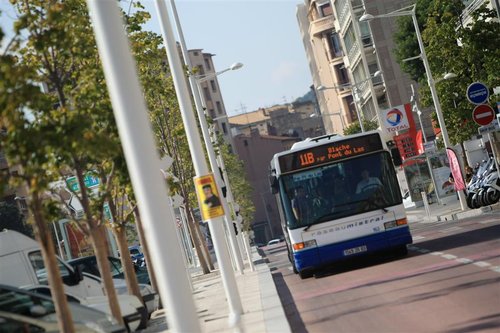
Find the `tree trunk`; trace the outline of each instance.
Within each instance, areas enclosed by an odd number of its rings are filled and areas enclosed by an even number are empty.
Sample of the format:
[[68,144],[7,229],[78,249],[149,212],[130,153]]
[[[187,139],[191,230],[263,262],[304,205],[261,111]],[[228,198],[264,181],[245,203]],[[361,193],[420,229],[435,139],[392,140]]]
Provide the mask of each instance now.
[[53,239],[41,212],[41,203],[37,193],[35,192],[32,196],[32,211],[34,218],[35,236],[41,247],[41,251],[45,267],[47,272],[48,282],[55,308],[59,329],[59,331],[71,333],[75,331],[72,316],[68,306],[68,302],[64,290],[64,286],[58,266]]
[[142,225],[142,221],[138,207],[135,207],[133,211],[136,223],[136,228],[139,238],[140,243],[143,251],[150,279],[151,285],[155,292],[159,293],[158,292],[156,277],[154,271],[154,267],[151,261],[150,256],[149,248],[146,240],[144,237],[144,233]]
[[105,237],[105,227],[101,225],[99,226],[91,226],[90,231],[94,250],[105,291],[108,297],[111,313],[120,324],[124,324],[115,288],[113,282],[107,254],[107,241]]
[[125,276],[127,288],[129,294],[134,295],[144,304],[138,283],[137,277],[135,271],[133,263],[129,254],[128,246],[124,227],[119,227],[117,228],[113,228],[113,233],[117,242],[118,248],[121,255],[120,257]]
[[190,209],[188,208],[189,214],[187,214],[188,224],[191,234],[194,240],[195,247],[201,264],[203,269],[204,274],[208,274],[212,270],[214,270],[214,266],[211,259],[205,240],[204,240],[198,225]]

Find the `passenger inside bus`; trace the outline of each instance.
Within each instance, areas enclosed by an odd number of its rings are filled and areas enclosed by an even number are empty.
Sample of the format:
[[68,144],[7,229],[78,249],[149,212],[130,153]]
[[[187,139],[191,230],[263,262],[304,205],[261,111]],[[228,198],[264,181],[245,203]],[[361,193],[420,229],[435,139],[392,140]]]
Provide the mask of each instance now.
[[310,215],[311,213],[308,204],[308,200],[305,190],[302,186],[298,186],[295,190],[295,195],[291,202],[292,209],[295,217],[299,224],[306,224],[310,219]]

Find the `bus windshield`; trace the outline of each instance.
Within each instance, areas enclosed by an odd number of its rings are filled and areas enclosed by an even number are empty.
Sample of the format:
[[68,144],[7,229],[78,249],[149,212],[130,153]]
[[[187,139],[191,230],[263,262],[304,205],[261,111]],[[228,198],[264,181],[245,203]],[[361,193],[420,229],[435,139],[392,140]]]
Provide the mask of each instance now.
[[283,175],[280,178],[280,191],[288,228],[292,229],[311,225],[345,217],[401,204],[402,200],[397,179],[389,152],[380,152],[364,156]]

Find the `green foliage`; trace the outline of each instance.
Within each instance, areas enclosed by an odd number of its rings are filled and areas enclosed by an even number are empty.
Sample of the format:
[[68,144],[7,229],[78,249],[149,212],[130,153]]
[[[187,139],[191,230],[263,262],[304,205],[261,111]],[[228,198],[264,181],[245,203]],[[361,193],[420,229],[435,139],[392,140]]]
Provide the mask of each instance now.
[[[359,133],[361,133],[361,129],[359,121],[352,122],[349,126],[344,129],[344,135],[349,135]],[[365,131],[367,131],[374,130],[378,128],[378,122],[376,121],[372,121],[364,119],[363,122],[363,126]]]
[[26,225],[24,217],[21,213],[16,205],[5,202],[0,202],[0,230],[6,229],[10,230],[14,230],[22,233],[31,237],[33,237],[32,229],[27,223]]
[[[474,23],[468,26],[461,25],[461,18],[456,15],[457,8],[461,8],[461,4],[441,0],[436,2],[427,22],[427,28],[422,35],[428,45],[426,49],[432,72],[434,76],[442,110],[451,143],[454,144],[469,140],[472,136],[477,134],[478,125],[472,121],[472,111],[475,106],[466,99],[467,86],[476,81],[482,82],[491,88],[500,85],[500,51],[496,46],[500,41],[500,24],[495,19],[496,13],[487,9],[483,6],[472,14]],[[421,90],[423,105],[432,105],[432,100],[428,86],[423,86]],[[440,80],[447,73],[454,73],[458,77],[448,80]],[[494,105],[498,97],[491,96],[490,103]],[[434,113],[433,118],[437,118]]]
[[[455,144],[470,139],[471,135],[476,135],[478,126],[473,121],[471,116],[474,106],[466,99],[466,88],[473,82],[480,81],[492,88],[500,85],[500,51],[497,46],[500,42],[500,26],[494,11],[487,10],[485,6],[472,13],[473,23],[467,26],[463,25],[461,14],[464,8],[463,2],[459,0],[418,0],[416,4],[418,20],[432,74],[435,81],[442,110],[451,143]],[[402,17],[398,23],[398,31],[395,36],[397,46],[395,53],[403,70],[420,83],[419,91],[423,107],[433,105],[433,101],[421,61],[418,60],[402,63],[402,59],[420,54],[414,28],[410,17]],[[441,80],[446,73],[454,73],[458,77],[448,80]],[[490,97],[490,103],[494,104],[499,97]],[[436,114],[432,116],[438,125]]]
[[246,178],[243,162],[238,157],[238,156],[230,151],[230,146],[224,143],[221,136],[218,141],[219,142],[218,147],[219,152],[224,161],[226,172],[229,178],[229,184],[235,201],[240,207],[240,214],[243,218],[243,230],[251,230],[250,224],[253,219],[255,212],[255,207],[251,199],[252,192],[253,190],[250,184]]

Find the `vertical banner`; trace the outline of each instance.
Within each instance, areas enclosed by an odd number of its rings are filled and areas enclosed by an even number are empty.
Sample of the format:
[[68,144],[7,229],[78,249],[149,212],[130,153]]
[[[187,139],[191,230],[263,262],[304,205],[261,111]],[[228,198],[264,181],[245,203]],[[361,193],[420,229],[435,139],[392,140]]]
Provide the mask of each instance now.
[[213,218],[224,216],[224,212],[217,189],[213,174],[209,174],[207,175],[198,177],[194,177],[195,186],[200,208],[202,218],[203,222]]
[[455,151],[451,148],[447,148],[446,150],[452,175],[453,177],[455,190],[457,191],[461,191],[465,189],[465,183],[463,178],[459,161]]

